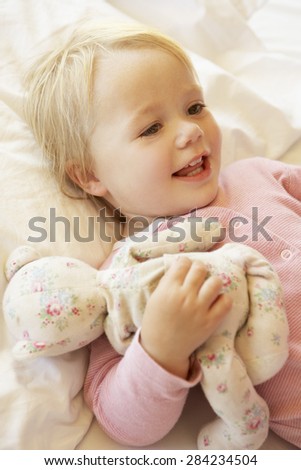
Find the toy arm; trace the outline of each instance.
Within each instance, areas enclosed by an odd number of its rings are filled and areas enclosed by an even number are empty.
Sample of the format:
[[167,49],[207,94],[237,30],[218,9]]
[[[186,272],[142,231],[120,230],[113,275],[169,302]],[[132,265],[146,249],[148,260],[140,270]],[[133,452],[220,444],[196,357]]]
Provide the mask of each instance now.
[[260,253],[248,247],[244,247],[245,255],[245,266],[248,284],[250,307],[249,315],[245,324],[239,332],[236,339],[235,346],[239,354],[243,360],[254,385],[261,383],[269,379],[279,371],[284,364],[288,356],[288,324],[285,311],[283,294],[281,285],[277,274],[270,264]]
[[176,219],[172,219],[162,223],[157,230],[147,234],[143,232],[136,234],[130,242],[129,254],[131,258],[137,262],[152,258],[162,257],[165,254],[171,254],[183,252],[202,252],[207,251],[220,239],[221,233],[221,228],[215,219],[203,219],[200,217],[184,216]]

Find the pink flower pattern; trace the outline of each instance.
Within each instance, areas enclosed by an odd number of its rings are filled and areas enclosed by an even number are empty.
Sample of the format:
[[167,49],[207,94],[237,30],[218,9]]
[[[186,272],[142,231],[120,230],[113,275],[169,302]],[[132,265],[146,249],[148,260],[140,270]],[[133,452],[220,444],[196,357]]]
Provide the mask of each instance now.
[[244,425],[243,434],[250,434],[254,433],[259,429],[265,426],[267,422],[268,418],[268,417],[263,410],[263,408],[256,403],[255,402],[252,406],[246,409],[243,417],[243,421]]

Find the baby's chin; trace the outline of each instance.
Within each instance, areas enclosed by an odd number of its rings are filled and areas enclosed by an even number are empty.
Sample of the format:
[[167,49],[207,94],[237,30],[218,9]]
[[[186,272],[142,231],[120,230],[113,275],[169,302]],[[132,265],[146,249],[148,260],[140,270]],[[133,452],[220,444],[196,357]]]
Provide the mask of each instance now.
[[188,205],[184,205],[176,211],[169,215],[169,217],[175,217],[188,214],[196,210],[204,208],[212,203],[215,199],[217,195],[217,191],[215,191],[211,196],[205,199],[202,199],[202,201],[197,201],[193,204]]
[[[182,216],[189,214],[194,211],[205,207],[211,204],[215,199],[217,195],[218,191],[218,187],[213,189],[210,193],[205,196],[204,197],[204,193],[201,198],[192,198],[188,201],[182,201],[177,205],[172,204],[168,205],[161,204],[160,207],[153,208],[151,212],[147,214],[145,213],[139,216],[134,216],[138,219],[141,218],[141,222],[143,220],[148,221],[148,224],[152,223],[155,220],[161,218],[172,218]],[[145,224],[147,225],[147,221]]]

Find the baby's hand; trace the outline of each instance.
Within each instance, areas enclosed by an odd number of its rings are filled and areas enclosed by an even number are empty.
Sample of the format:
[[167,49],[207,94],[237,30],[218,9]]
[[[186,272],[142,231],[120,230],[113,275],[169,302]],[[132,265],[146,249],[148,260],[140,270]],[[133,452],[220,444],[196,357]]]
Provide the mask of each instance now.
[[232,305],[231,298],[226,294],[221,294],[222,280],[214,275],[206,279],[207,269],[203,264],[185,257],[179,257],[161,279],[157,287],[149,299],[144,314],[141,332],[141,345],[154,360],[168,371],[181,377],[186,378],[189,370],[190,356],[199,346],[205,342],[230,310]]

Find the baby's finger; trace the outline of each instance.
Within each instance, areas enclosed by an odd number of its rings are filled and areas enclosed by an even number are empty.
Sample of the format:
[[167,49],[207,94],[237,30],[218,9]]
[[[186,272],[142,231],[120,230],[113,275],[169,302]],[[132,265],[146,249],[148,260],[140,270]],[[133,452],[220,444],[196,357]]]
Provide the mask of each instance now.
[[205,308],[209,309],[219,296],[220,296],[223,285],[222,280],[217,276],[210,276],[202,285],[199,292],[199,297],[200,297]]
[[232,307],[233,303],[232,298],[227,294],[220,294],[213,303],[210,310],[210,317],[211,321],[210,323],[211,327],[209,332],[209,336],[216,328],[219,324],[230,311]]
[[190,269],[192,263],[190,259],[184,256],[180,256],[175,259],[161,279],[160,283],[163,282],[168,282],[175,281],[181,284],[183,283],[186,276]]
[[184,280],[183,285],[185,288],[192,289],[199,291],[205,280],[208,272],[206,265],[198,261],[193,261],[190,268],[187,273]]

